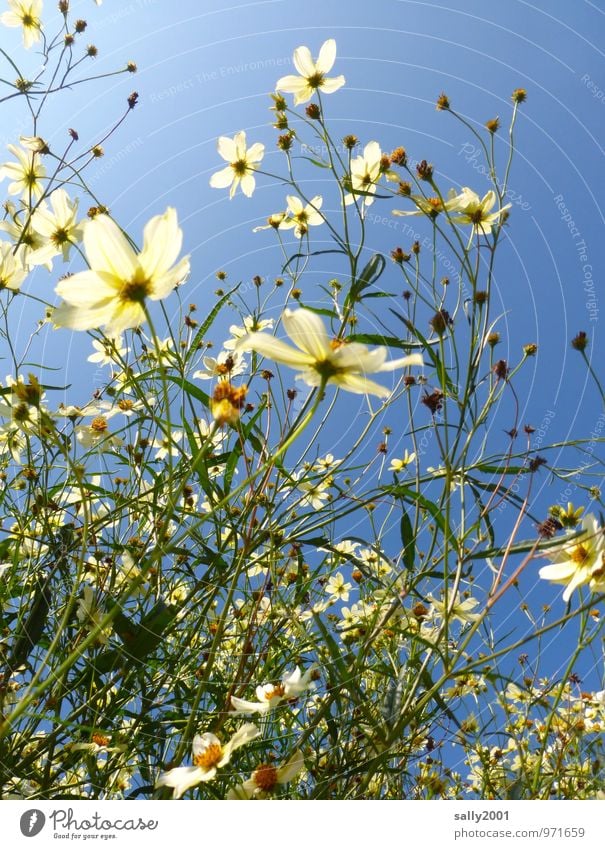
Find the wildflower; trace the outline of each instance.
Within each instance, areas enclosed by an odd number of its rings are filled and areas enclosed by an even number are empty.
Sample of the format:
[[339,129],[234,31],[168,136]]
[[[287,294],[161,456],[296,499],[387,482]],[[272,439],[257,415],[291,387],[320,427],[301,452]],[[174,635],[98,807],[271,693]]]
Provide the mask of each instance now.
[[324,589],[331,597],[331,601],[348,601],[350,592],[352,588],[352,584],[346,582],[342,573],[338,572],[329,579]]
[[79,425],[76,429],[76,436],[81,445],[85,448],[91,448],[99,446],[103,443],[103,449],[107,450],[112,447],[122,445],[122,440],[110,432],[108,424],[108,414],[95,416],[91,421],[89,425]]
[[21,245],[15,253],[14,246],[4,241],[0,241],[0,292],[4,289],[10,289],[13,291],[18,291],[28,273],[23,264],[24,249]]
[[481,613],[474,611],[479,603],[478,599],[470,598],[462,598],[458,592],[454,600],[448,595],[447,604],[445,600],[438,601],[430,595],[427,597],[433,606],[435,614],[443,618],[447,617],[450,622],[457,620],[463,624],[475,622],[481,617]]
[[115,337],[108,337],[101,340],[93,340],[92,345],[96,352],[87,358],[87,361],[101,365],[110,365],[120,361],[120,359],[125,357],[129,349],[123,346],[122,337],[119,336]]
[[181,248],[182,232],[178,226],[176,211],[169,207],[164,214],[151,219],[145,227],[143,250],[137,254],[116,224],[106,215],[100,215],[87,224],[84,233],[84,247],[91,270],[78,273],[60,281],[55,290],[65,301],[54,311],[53,320],[57,326],[65,326],[77,330],[86,330],[104,326],[108,335],[116,335],[128,328],[138,327],[145,319],[145,299],[159,300],[165,298],[189,274],[189,258],[185,257],[173,265]]
[[316,61],[314,61],[308,47],[300,46],[293,52],[293,62],[300,76],[288,75],[279,79],[276,84],[276,90],[294,94],[294,106],[308,102],[317,90],[328,94],[336,91],[346,83],[343,75],[331,78],[325,76],[332,69],[336,56],[336,43],[334,39],[329,39],[323,43]]
[[0,16],[0,22],[6,26],[11,27],[17,27],[21,26],[23,29],[23,44],[27,50],[40,40],[42,27],[40,16],[42,11],[42,0],[7,0],[11,10],[4,13]]
[[214,390],[210,405],[212,414],[215,421],[222,426],[226,424],[235,425],[240,418],[241,410],[243,409],[247,392],[247,386],[236,387],[231,384],[227,379],[218,383]]
[[319,210],[321,208],[323,200],[321,196],[314,196],[309,203],[304,206],[302,201],[297,196],[287,196],[287,211],[285,216],[279,224],[279,229],[284,230],[294,228],[294,233],[296,237],[300,239],[307,233],[310,226],[317,226],[323,223],[324,219]]
[[305,471],[301,470],[293,475],[293,479],[297,481],[297,489],[304,493],[299,502],[301,505],[311,507],[315,510],[320,510],[328,499],[329,495],[327,491],[331,482],[330,479],[317,481],[313,481],[308,478]]
[[375,194],[377,182],[381,175],[382,153],[379,143],[371,140],[364,148],[363,155],[356,156],[351,162],[351,185],[352,193],[345,196],[345,204],[349,205],[355,202],[356,193],[364,193],[361,197],[362,202],[367,206],[371,205],[375,199],[370,195]]
[[403,458],[399,459],[393,459],[389,467],[389,471],[392,471],[396,473],[403,471],[403,469],[415,461],[416,457],[415,452],[409,453],[406,448]]
[[56,255],[62,254],[64,262],[68,260],[71,246],[82,240],[82,227],[76,220],[78,204],[77,200],[72,202],[66,192],[62,189],[57,189],[50,196],[51,210],[45,202],[39,206],[32,218],[32,229],[47,242],[44,246],[31,254],[30,261],[34,264],[45,264]]
[[411,365],[422,365],[422,357],[417,353],[396,360],[386,361],[387,349],[381,346],[370,351],[364,344],[353,342],[348,344],[340,340],[331,340],[321,319],[309,310],[301,308],[296,310],[286,309],[283,315],[283,322],[287,333],[295,344],[295,348],[266,333],[252,332],[238,342],[237,347],[242,350],[253,350],[278,362],[300,369],[298,377],[311,386],[318,386],[331,382],[342,388],[357,394],[372,394],[386,398],[391,394],[388,389],[368,379],[366,374],[378,372],[388,372]]
[[492,190],[488,191],[481,200],[470,188],[464,187],[458,198],[458,203],[452,220],[459,224],[472,225],[475,233],[489,236],[493,227],[501,223],[501,217],[511,206],[510,202],[495,212],[490,212],[497,201],[496,193]]
[[315,669],[313,665],[303,674],[298,666],[291,674],[283,677],[281,683],[276,685],[266,684],[256,687],[257,703],[232,696],[231,703],[235,713],[256,713],[265,714],[279,705],[282,701],[297,698],[312,686],[311,679]]
[[243,319],[243,326],[235,325],[230,325],[229,332],[233,338],[226,341],[223,345],[224,350],[233,351],[236,347],[237,343],[248,334],[254,332],[261,332],[265,330],[272,329],[274,325],[274,319],[269,319],[261,320],[254,316],[248,316]]
[[582,532],[563,542],[560,547],[549,550],[542,555],[552,560],[550,564],[541,568],[538,575],[544,580],[567,585],[562,595],[564,602],[568,602],[574,590],[582,585],[587,584],[592,592],[599,592],[605,590],[605,569],[604,565],[605,543],[602,530],[594,514],[589,514],[582,519]]
[[217,358],[209,357],[203,357],[202,361],[204,368],[195,372],[193,378],[204,380],[213,379],[225,379],[242,374],[245,370],[247,366],[245,359],[237,352],[233,351],[224,351],[219,354]]
[[264,154],[264,144],[254,143],[250,148],[246,148],[246,133],[242,130],[235,135],[233,139],[223,136],[219,137],[217,145],[218,153],[229,165],[212,175],[210,179],[210,186],[214,188],[226,188],[230,186],[230,198],[233,198],[238,186],[241,185],[242,192],[248,197],[252,197],[255,187],[255,180],[254,173],[262,159]]
[[246,800],[254,798],[264,798],[275,790],[278,785],[285,785],[294,779],[304,768],[304,759],[301,751],[296,751],[281,767],[277,767],[272,764],[262,764],[256,768],[249,779],[229,791],[227,798],[232,799]]
[[40,163],[38,154],[24,150],[8,143],[7,150],[16,158],[17,162],[7,162],[0,166],[0,181],[6,178],[12,180],[8,187],[8,194],[12,196],[20,194],[28,203],[30,198],[39,199],[44,191],[40,180],[46,176],[46,168]]
[[392,210],[393,215],[402,217],[422,215],[425,215],[433,219],[441,212],[449,212],[460,208],[461,200],[462,196],[456,193],[452,188],[448,193],[447,200],[444,200],[438,196],[432,197],[426,197],[423,195],[409,195],[410,199],[416,204],[416,210]]
[[216,775],[218,769],[228,763],[234,751],[259,736],[260,732],[255,725],[247,723],[242,726],[224,746],[217,736],[209,732],[194,737],[192,748],[192,756],[193,766],[185,767],[178,767],[161,773],[154,787],[173,787],[173,799],[179,799],[189,789],[203,782],[212,780]]

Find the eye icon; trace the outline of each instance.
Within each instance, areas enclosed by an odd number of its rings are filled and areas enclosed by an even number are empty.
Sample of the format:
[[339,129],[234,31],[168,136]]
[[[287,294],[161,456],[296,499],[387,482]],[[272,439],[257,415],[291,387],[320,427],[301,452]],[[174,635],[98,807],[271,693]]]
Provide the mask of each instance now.
[[35,809],[31,809],[24,812],[20,819],[20,830],[23,835],[29,837],[35,837],[41,832],[45,824],[45,815],[41,810]]

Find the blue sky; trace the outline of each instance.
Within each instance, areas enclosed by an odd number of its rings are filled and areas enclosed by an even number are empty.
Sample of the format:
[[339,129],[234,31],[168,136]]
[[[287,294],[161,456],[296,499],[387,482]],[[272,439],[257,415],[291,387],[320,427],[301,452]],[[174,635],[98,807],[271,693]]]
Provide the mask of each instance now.
[[[92,184],[123,225],[137,237],[147,219],[171,205],[178,209],[193,267],[187,297],[203,311],[214,303],[215,271],[225,268],[231,280],[249,281],[255,273],[270,280],[279,274],[279,258],[269,234],[251,232],[269,213],[283,208],[283,190],[270,180],[261,178],[252,200],[211,189],[207,180],[222,164],[216,152],[216,138],[245,128],[250,140],[266,143],[268,166],[279,165],[268,95],[278,77],[290,72],[292,49],[306,43],[315,55],[325,38],[335,37],[339,54],[334,72],[346,75],[346,87],[325,101],[336,134],[356,133],[364,143],[375,138],[386,151],[403,144],[412,158],[432,161],[442,187],[469,185],[481,195],[488,187],[470,132],[434,107],[437,96],[445,90],[454,107],[477,127],[498,114],[506,128],[512,89],[526,87],[529,100],[521,107],[516,134],[517,154],[510,181],[512,214],[498,262],[496,278],[503,337],[500,356],[515,361],[525,343],[536,342],[540,349],[521,382],[521,420],[539,429],[534,448],[572,436],[589,439],[599,426],[602,407],[579,356],[568,342],[581,329],[589,334],[594,363],[603,362],[600,330],[605,301],[600,285],[605,247],[601,198],[605,80],[604,42],[605,8],[601,0],[541,0],[535,4],[518,0],[488,4],[475,0],[350,2],[270,0],[230,5],[212,0],[106,0],[99,9],[89,0],[71,4],[90,22],[86,37],[100,49],[93,66],[97,72],[109,71],[132,59],[138,63],[139,74],[87,85],[55,98],[39,131],[55,142],[73,126],[86,144],[101,138],[134,87],[140,92],[140,105],[105,147],[106,154],[92,174]],[[81,380],[81,360],[90,351],[87,338],[65,334],[41,339],[47,361],[56,359],[57,345],[65,346],[67,376],[85,400],[91,382]],[[386,251],[410,238],[386,221],[392,204],[386,204],[368,226],[368,247]],[[538,505],[584,498],[543,474],[535,497]],[[1,144],[28,130],[14,106],[0,129]],[[539,587],[535,576],[526,578],[527,589],[547,596],[564,612],[558,589]],[[318,281],[333,275],[333,265],[313,265]],[[25,308],[19,329],[29,333],[32,318]],[[36,284],[51,292],[47,275],[39,274]],[[3,29],[0,36],[10,47],[14,34]],[[502,165],[506,147],[499,140],[496,150]],[[495,427],[511,426],[505,413]]]

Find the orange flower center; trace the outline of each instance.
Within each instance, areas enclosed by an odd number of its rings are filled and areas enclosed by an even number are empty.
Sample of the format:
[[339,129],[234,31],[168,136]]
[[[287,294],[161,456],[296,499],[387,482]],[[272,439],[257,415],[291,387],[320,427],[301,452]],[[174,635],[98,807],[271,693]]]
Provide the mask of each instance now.
[[590,553],[588,549],[584,545],[580,544],[572,550],[570,555],[573,562],[580,566],[585,564],[585,562],[589,559]]
[[94,418],[91,422],[90,426],[91,430],[101,433],[107,429],[108,425],[107,421],[104,417],[100,416]]
[[107,746],[109,742],[109,738],[101,734],[92,734],[92,742],[99,746]]
[[271,792],[277,783],[277,770],[273,765],[263,764],[256,769],[253,775],[254,782],[259,789],[265,792]]
[[218,743],[212,743],[202,752],[194,756],[193,761],[194,765],[204,769],[209,770],[218,765],[223,755],[222,746]]

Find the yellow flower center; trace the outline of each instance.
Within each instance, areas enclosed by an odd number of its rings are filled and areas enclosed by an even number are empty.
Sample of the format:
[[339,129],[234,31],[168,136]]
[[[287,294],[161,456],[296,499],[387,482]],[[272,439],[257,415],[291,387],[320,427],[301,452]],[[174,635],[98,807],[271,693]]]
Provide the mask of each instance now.
[[58,246],[62,246],[65,242],[69,241],[69,236],[67,230],[63,228],[59,228],[52,234],[51,239],[54,245]]
[[96,432],[101,433],[107,430],[108,425],[107,421],[104,417],[100,416],[94,418],[91,422],[90,426],[91,430]]
[[118,407],[123,411],[128,411],[132,410],[134,406],[134,402],[130,399],[121,399],[118,403]]
[[472,223],[476,225],[481,223],[487,218],[482,207],[478,207],[476,210],[470,213],[469,217]]
[[249,168],[249,165],[245,159],[239,159],[230,164],[235,173],[239,176],[245,175]]
[[324,75],[319,72],[315,72],[315,73],[306,78],[308,83],[310,87],[315,89],[320,88],[324,81]]
[[259,789],[265,792],[271,792],[277,783],[277,770],[274,766],[267,764],[263,764],[256,769],[253,775],[254,782]]
[[120,291],[120,299],[124,302],[130,302],[143,303],[145,299],[151,290],[151,284],[149,280],[145,279],[137,279],[136,277],[132,280],[124,283]]
[[212,743],[202,752],[194,756],[193,761],[194,765],[202,768],[203,769],[209,770],[217,766],[223,755],[222,746],[218,743]]
[[101,734],[92,734],[92,742],[99,746],[104,747],[102,746],[107,746],[109,742],[109,738]]
[[278,684],[271,689],[266,691],[264,697],[265,701],[270,701],[274,698],[282,698],[284,695],[285,689],[282,684]]
[[581,544],[573,548],[570,554],[571,560],[579,566],[583,566],[590,556],[590,552],[588,548]]

